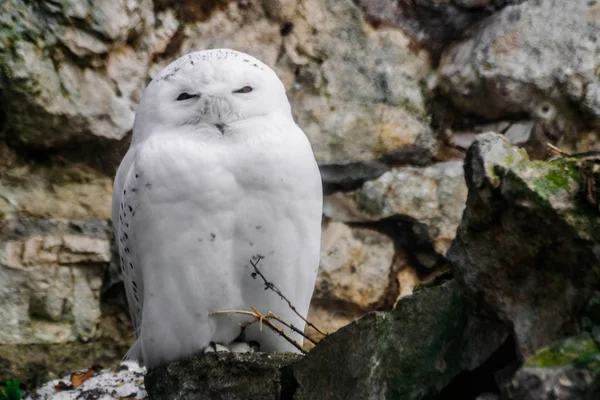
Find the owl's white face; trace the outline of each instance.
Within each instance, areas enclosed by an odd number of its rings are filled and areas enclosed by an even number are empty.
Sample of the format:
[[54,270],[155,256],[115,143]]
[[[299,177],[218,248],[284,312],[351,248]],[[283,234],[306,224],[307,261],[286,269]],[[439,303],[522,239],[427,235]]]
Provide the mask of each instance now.
[[277,113],[287,116],[291,115],[290,106],[282,83],[273,70],[252,56],[236,51],[224,49],[216,49],[191,53],[176,60],[159,73],[147,87],[136,113],[136,121],[134,129],[134,141],[140,140],[153,134],[184,126],[195,126],[201,123],[214,125],[220,128],[234,122]]

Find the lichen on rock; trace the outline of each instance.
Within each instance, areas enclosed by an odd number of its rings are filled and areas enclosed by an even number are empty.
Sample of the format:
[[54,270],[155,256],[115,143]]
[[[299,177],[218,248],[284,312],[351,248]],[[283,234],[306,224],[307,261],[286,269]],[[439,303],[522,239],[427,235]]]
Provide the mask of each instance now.
[[521,353],[525,357],[563,335],[575,330],[571,318],[578,314],[594,292],[600,271],[600,255],[597,250],[600,235],[598,215],[584,200],[581,191],[581,178],[575,160],[569,158],[553,162],[532,162],[512,147],[502,135],[486,134],[479,137],[470,149],[465,165],[467,184],[470,190],[465,213],[449,255],[458,281],[468,299],[490,315],[511,325]]

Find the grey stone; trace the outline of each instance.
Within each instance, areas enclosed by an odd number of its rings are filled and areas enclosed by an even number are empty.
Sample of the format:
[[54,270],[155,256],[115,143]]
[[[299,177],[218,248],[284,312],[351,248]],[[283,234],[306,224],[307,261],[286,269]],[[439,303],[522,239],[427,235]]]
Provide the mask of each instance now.
[[526,121],[524,122],[518,122],[511,125],[504,133],[511,143],[517,145],[523,144],[527,142],[530,138],[531,133],[535,124],[531,121]]
[[398,27],[409,33],[418,44],[428,48],[435,58],[450,43],[462,38],[471,26],[487,17],[497,10],[509,4],[519,3],[526,0],[450,0],[446,1],[432,0],[415,0],[400,2],[392,0],[361,0],[357,2],[364,9],[368,19],[373,25],[391,26]]
[[576,159],[567,159],[550,162],[529,161],[522,150],[512,147],[504,135],[482,134],[469,149],[465,165],[465,176],[469,190],[467,206],[455,240],[448,254],[456,277],[465,296],[483,312],[511,326],[521,355],[525,357],[574,329],[573,320],[592,295],[600,274],[600,256],[598,240],[600,233],[597,214],[586,205],[580,191],[582,182]]
[[597,54],[600,49],[598,34],[600,27],[599,6],[595,1],[577,0],[566,2],[559,0],[534,0],[506,7],[490,17],[464,40],[450,47],[444,52],[439,70],[439,86],[459,110],[491,120],[525,114],[543,124],[545,130],[556,138],[565,135],[572,138],[588,127],[598,126],[600,119],[600,102],[597,75]]
[[321,251],[322,253],[313,301],[337,303],[346,303],[350,309],[356,308],[368,311],[378,304],[383,304],[389,285],[391,269],[394,262],[395,249],[393,240],[389,237],[374,230],[362,228],[352,228],[345,224],[333,221],[325,223],[323,227]]
[[201,354],[180,362],[171,364],[149,371],[145,379],[145,384],[150,398],[160,400],[182,400],[203,399],[226,400],[261,399],[272,399],[291,398],[289,392],[293,392],[294,383],[288,365],[302,357],[296,354],[282,353],[256,353],[252,354],[226,353],[219,352],[208,354]]
[[[395,310],[388,313],[370,313],[322,340],[312,351],[292,366],[294,377],[298,385],[293,399],[377,399],[381,398],[418,399],[432,398],[460,372],[466,368],[465,360],[469,359],[470,366],[479,365],[499,346],[506,336],[498,335],[501,341],[492,343],[485,350],[478,346],[476,350],[469,346],[475,339],[467,334],[470,315],[454,281],[421,291],[399,300]],[[481,330],[480,334],[487,335],[498,327],[489,325],[487,330]]]
[[445,162],[423,168],[407,167],[394,168],[375,180],[366,182],[360,189],[350,192],[336,193],[325,198],[323,214],[337,221],[354,222],[365,222],[378,221],[395,216],[409,218],[423,224],[437,254],[444,256],[449,247],[461,219],[467,194],[467,190],[464,180],[461,162]]
[[319,165],[325,193],[328,194],[341,190],[353,190],[359,188],[365,181],[372,180],[377,178],[391,168],[383,162],[374,160],[372,161],[348,161],[326,162],[320,162]]

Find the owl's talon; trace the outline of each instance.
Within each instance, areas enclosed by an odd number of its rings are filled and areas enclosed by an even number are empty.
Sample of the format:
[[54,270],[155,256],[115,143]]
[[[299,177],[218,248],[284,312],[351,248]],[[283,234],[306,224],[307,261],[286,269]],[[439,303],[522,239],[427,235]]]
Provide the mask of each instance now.
[[206,347],[204,351],[205,355],[206,353],[219,352],[230,352],[230,350],[225,346],[214,342],[210,342],[209,346]]
[[252,353],[259,350],[259,346],[257,342],[252,341],[250,342],[234,342],[229,345],[229,348],[231,352],[236,353]]

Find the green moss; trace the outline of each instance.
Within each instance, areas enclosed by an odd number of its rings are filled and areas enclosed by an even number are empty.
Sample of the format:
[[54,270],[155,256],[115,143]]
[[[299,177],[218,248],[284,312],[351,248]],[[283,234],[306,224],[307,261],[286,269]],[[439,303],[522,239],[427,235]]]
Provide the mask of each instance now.
[[532,185],[541,196],[546,199],[560,191],[571,191],[577,186],[580,179],[579,169],[576,166],[574,161],[569,161],[568,160],[551,163],[537,161],[530,164],[533,167],[547,170],[543,176],[532,181]]
[[549,346],[539,351],[525,362],[525,366],[548,368],[564,365],[573,362],[578,359],[599,353],[600,351],[596,343],[590,335],[586,333],[581,335],[569,338],[556,342]]

